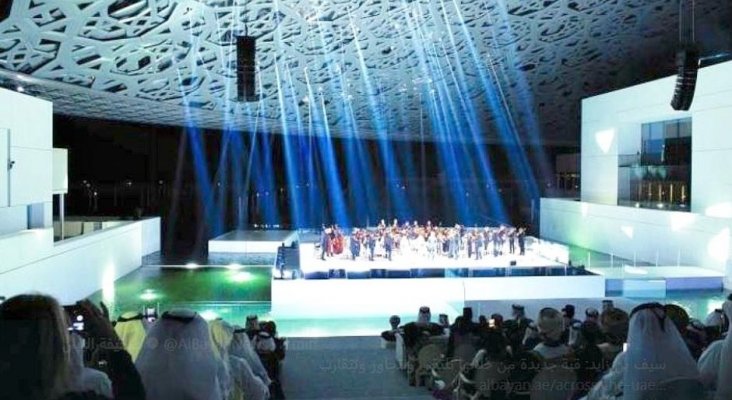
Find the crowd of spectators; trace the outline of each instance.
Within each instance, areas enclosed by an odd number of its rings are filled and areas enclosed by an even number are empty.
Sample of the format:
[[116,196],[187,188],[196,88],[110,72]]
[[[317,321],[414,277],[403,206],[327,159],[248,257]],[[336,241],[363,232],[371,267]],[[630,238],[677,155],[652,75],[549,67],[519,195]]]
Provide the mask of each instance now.
[[0,305],[0,400],[145,400],[260,400],[284,398],[280,377],[280,365],[285,355],[285,340],[278,336],[275,323],[271,321],[259,322],[256,316],[249,316],[244,329],[219,319],[208,322],[193,310],[173,309],[162,313],[159,318],[145,316],[136,312],[123,313],[114,321],[110,321],[108,312],[102,303],[100,308],[88,301],[62,307],[53,297],[37,294],[14,296]]
[[[432,322],[429,307],[421,307],[416,321],[399,326],[395,316],[391,318],[392,328],[381,335],[384,340],[393,341],[401,335],[408,357],[407,374],[410,385],[429,384],[436,398],[481,398],[473,395],[480,391],[484,398],[499,399],[534,399],[542,372],[556,373],[557,367],[569,373],[566,384],[571,399],[603,400],[610,399],[684,399],[689,398],[732,399],[732,335],[727,335],[732,309],[732,294],[719,310],[715,310],[703,321],[691,318],[685,309],[675,304],[645,303],[627,311],[617,308],[611,300],[603,300],[601,309],[587,308],[582,319],[576,318],[574,305],[568,304],[561,310],[548,307],[540,310],[534,320],[527,318],[523,305],[513,304],[510,319],[498,314],[479,316],[475,322],[471,308],[465,308],[452,324]],[[427,357],[441,337],[444,343],[438,362]],[[485,372],[481,376],[490,377],[487,382],[473,381],[479,372]],[[459,373],[449,373],[458,364]]]

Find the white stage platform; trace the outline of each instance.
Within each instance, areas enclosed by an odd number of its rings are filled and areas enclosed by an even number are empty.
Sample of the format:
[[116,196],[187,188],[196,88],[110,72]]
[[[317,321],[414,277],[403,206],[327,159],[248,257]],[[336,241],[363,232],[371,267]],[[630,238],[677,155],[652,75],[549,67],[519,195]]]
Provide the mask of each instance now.
[[330,318],[382,316],[396,314],[410,315],[422,305],[430,305],[433,317],[440,313],[454,315],[469,301],[525,299],[550,299],[601,298],[605,296],[605,278],[600,275],[583,275],[579,276],[522,276],[474,278],[342,279],[314,280],[274,280],[272,284],[272,313],[280,318],[309,317]]
[[[390,261],[382,256],[375,257],[374,261],[370,261],[364,253],[355,260],[351,259],[348,250],[339,255],[321,260],[320,255],[320,249],[313,243],[300,243],[300,268],[303,273],[321,272],[333,269],[344,269],[348,271],[366,271],[374,269],[397,270],[408,270],[416,268],[425,269],[437,268],[442,269],[468,268],[472,269],[509,268],[559,267],[564,265],[543,257],[529,250],[524,256],[516,254],[506,254],[495,257],[491,255],[484,257],[480,260],[464,257],[457,259],[453,259],[443,256],[432,258],[409,252],[400,253],[396,250],[392,255],[392,260]],[[511,262],[515,262],[515,266],[511,266]]]
[[628,295],[637,294],[642,297],[645,293],[652,297],[657,297],[659,293],[678,290],[721,290],[723,287],[724,273],[705,268],[689,266],[645,266],[635,267],[626,265],[621,267],[605,268],[588,268],[588,272],[604,275],[608,292],[624,292]]
[[209,252],[232,253],[277,253],[278,249],[283,243],[287,246],[291,245],[293,241],[297,240],[298,235],[296,231],[284,230],[238,230],[229,232],[213,239],[208,242]]

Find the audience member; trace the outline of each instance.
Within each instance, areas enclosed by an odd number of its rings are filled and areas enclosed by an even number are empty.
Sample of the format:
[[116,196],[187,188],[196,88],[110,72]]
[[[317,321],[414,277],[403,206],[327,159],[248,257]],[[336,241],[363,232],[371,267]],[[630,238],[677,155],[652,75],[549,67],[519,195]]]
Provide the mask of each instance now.
[[139,371],[150,399],[159,400],[177,400],[181,399],[198,400],[218,400],[222,398],[218,377],[220,365],[216,358],[212,346],[208,326],[205,320],[195,312],[187,310],[172,310],[164,313],[150,328],[136,362]]
[[81,333],[77,331],[69,331],[69,345],[70,351],[69,356],[70,360],[71,383],[70,387],[72,391],[81,392],[92,392],[105,398],[113,398],[111,382],[105,373],[98,370],[86,367],[84,363],[84,351],[86,346],[86,342]]
[[[710,390],[715,390],[719,385],[720,374],[723,354],[726,343],[731,340],[729,333],[725,339],[717,340],[711,343],[701,355],[698,361],[698,365],[700,373],[700,379],[706,388]],[[723,305],[723,310],[727,318],[732,319],[732,299],[728,298]]]
[[673,304],[666,304],[665,307],[666,315],[671,319],[675,327],[676,327],[687,346],[693,358],[697,361],[704,349],[705,344],[698,341],[696,336],[691,333],[689,328],[690,324],[690,319],[686,310],[680,306]]
[[600,321],[599,320],[599,313],[597,309],[592,307],[590,307],[585,310],[585,321],[595,322],[595,323],[599,325]]
[[260,331],[260,327],[257,315],[250,315],[246,317],[245,326],[244,328],[251,341]]
[[130,312],[124,313],[118,318],[114,328],[123,343],[125,350],[127,350],[134,362],[139,354],[146,335],[146,329],[143,320],[143,316],[141,313]]
[[396,315],[392,315],[389,319],[391,329],[381,333],[381,337],[385,340],[393,343],[396,339],[396,334],[399,333],[399,325],[401,321],[400,317]]
[[266,370],[259,357],[256,353],[246,332],[245,329],[235,326],[232,343],[230,348],[230,352],[233,356],[244,359],[251,368],[255,375],[268,387],[271,385],[271,380]]
[[575,394],[575,398],[583,397],[598,380],[606,368],[603,355],[597,344],[601,336],[600,328],[597,324],[591,321],[586,321],[582,323],[577,322],[575,325],[579,324],[578,335],[574,344],[574,355],[579,365],[577,372],[577,390]]
[[602,352],[607,364],[612,364],[616,356],[623,350],[623,346],[626,341],[629,323],[629,316],[625,311],[613,307],[605,309],[600,316],[601,325],[601,329],[605,339],[598,346]]
[[0,393],[0,399],[49,400],[61,398],[71,400],[80,399],[99,400],[111,397],[120,400],[145,399],[145,390],[129,354],[125,351],[111,324],[101,311],[87,301],[77,303],[77,310],[84,320],[84,332],[90,342],[107,347],[104,360],[108,377],[112,387],[111,394],[103,376],[84,367],[82,353],[84,345],[79,337],[69,337],[69,322],[65,313],[53,297],[38,294],[15,296],[0,304]]
[[603,377],[592,389],[586,399],[603,399],[616,397],[622,395],[623,400],[639,400],[643,398],[644,393],[660,389],[659,384],[672,378],[698,378],[699,374],[695,363],[681,337],[666,314],[663,306],[657,303],[648,303],[636,307],[631,314],[628,338],[628,350],[617,357],[610,372]]
[[226,322],[220,319],[209,322],[209,325],[212,342],[215,355],[221,360],[225,368],[219,376],[229,380],[228,384],[220,385],[224,394],[227,389],[229,394],[225,399],[238,400],[246,399],[261,400],[265,400],[269,398],[269,388],[263,381],[254,374],[253,370],[244,359],[235,356],[229,353],[234,339],[234,328]]
[[554,360],[569,355],[572,349],[562,341],[562,337],[564,330],[564,323],[562,315],[556,309],[550,308],[544,308],[539,312],[537,323],[537,327],[541,342],[532,349],[539,354],[545,360]]
[[573,324],[582,322],[575,318],[575,307],[571,304],[567,304],[562,310],[561,309],[564,323],[564,330],[562,334],[562,340],[565,344],[568,343],[570,330]]

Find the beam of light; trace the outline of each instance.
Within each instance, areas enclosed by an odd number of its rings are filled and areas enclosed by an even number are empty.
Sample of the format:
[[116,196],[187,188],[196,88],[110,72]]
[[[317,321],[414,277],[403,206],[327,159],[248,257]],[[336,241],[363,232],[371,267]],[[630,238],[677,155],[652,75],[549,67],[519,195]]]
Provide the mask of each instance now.
[[[178,82],[182,100],[186,122],[185,130],[193,160],[194,172],[197,184],[197,192],[203,209],[204,223],[200,224],[196,237],[195,248],[200,248],[208,240],[211,232],[218,232],[222,229],[220,224],[221,216],[214,198],[214,193],[211,186],[209,170],[201,131],[195,125],[192,117],[193,107],[189,95],[194,92],[188,88],[190,83],[198,81],[197,70],[197,63],[200,57],[199,53],[194,53],[189,57],[191,77],[184,79],[180,69],[177,70]],[[198,50],[200,38],[191,29],[190,36],[191,47]],[[192,6],[186,14],[189,23],[193,25],[194,14],[201,11]]]
[[[503,202],[494,184],[495,178],[485,149],[480,143],[484,140],[485,133],[477,119],[478,114],[472,101],[464,93],[470,93],[470,89],[465,85],[468,80],[459,56],[460,52],[448,17],[446,8],[442,1],[443,17],[454,59],[452,63],[449,58],[445,57],[452,82],[458,93],[463,116],[467,123],[473,144],[473,148],[478,155],[474,157],[469,157],[464,141],[462,141],[466,160],[478,160],[479,166],[474,173],[487,183],[485,189],[480,184],[482,193],[489,208],[489,218],[497,222],[508,222]],[[461,26],[465,29],[465,25],[458,8],[457,12],[460,17]],[[448,50],[443,42],[439,42],[443,44],[443,53],[447,54]]]
[[[525,115],[524,123],[530,140],[537,150],[532,155],[533,162],[537,166],[543,180],[551,179],[552,168],[545,152],[541,150],[543,142],[535,110],[537,110],[532,97],[528,96],[520,96],[517,100],[521,103],[519,107],[524,110],[530,110]],[[519,93],[531,93],[531,89],[524,74],[514,68],[515,73],[513,79],[516,84]],[[498,1],[498,8],[503,18],[503,21],[509,21],[510,17],[508,11],[509,6],[507,5],[505,0]],[[467,28],[458,3],[456,0],[451,0],[453,4],[463,30],[467,33]],[[508,59],[513,60],[520,60],[520,55],[515,50],[513,46],[506,46],[508,53]],[[504,75],[506,77],[508,63],[502,63]],[[466,37],[472,47],[472,37],[466,35]],[[491,29],[495,30],[495,26],[494,21],[490,21]],[[512,31],[511,24],[505,24],[507,30]],[[511,112],[507,107],[505,112]],[[519,64],[514,61],[514,65]]]
[[331,140],[330,126],[325,106],[325,98],[321,95],[316,96],[310,81],[309,73],[305,67],[304,72],[304,77],[307,89],[308,102],[311,120],[310,125],[310,129],[319,129],[318,135],[313,136],[311,130],[311,138],[316,143],[317,153],[323,164],[320,176],[324,177],[324,182],[323,189],[327,195],[330,221],[322,221],[323,225],[333,222],[343,226],[350,226],[346,209],[341,182]]
[[[510,163],[514,168],[522,185],[522,196],[531,200],[538,200],[540,193],[533,171],[530,166],[525,152],[521,146],[521,141],[518,135],[517,127],[511,113],[504,93],[499,83],[499,78],[489,51],[488,60],[484,61],[477,51],[463,18],[458,4],[453,1],[458,16],[459,16],[464,37],[474,65],[483,87],[486,99],[495,116],[497,130],[508,155]],[[495,29],[495,23],[487,29]],[[489,67],[485,67],[486,62]]]
[[296,228],[303,228],[305,221],[301,204],[299,185],[300,180],[296,169],[297,165],[295,158],[295,153],[292,147],[290,136],[293,133],[290,128],[287,119],[286,104],[283,91],[281,85],[281,81],[279,65],[275,62],[275,72],[277,85],[278,99],[280,110],[282,130],[284,135],[283,140],[283,148],[285,155],[285,167],[287,178],[288,203],[291,217],[292,226]]
[[411,219],[411,211],[401,190],[396,190],[395,183],[399,181],[398,165],[388,143],[388,131],[383,119],[383,111],[377,102],[375,96],[376,92],[367,68],[359,39],[359,34],[349,12],[350,27],[353,35],[353,40],[356,51],[361,73],[362,81],[366,89],[372,122],[377,134],[378,139],[377,141],[382,162],[381,166],[388,189],[389,197],[394,205],[393,213],[397,218],[404,219]]

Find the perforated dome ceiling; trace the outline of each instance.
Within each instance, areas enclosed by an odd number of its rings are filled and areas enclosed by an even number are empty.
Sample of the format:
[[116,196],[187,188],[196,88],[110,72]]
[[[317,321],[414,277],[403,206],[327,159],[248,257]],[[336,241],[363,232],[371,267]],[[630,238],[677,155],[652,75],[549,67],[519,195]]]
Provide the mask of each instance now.
[[[670,57],[676,41],[677,1],[656,0],[453,0],[381,0],[254,0],[244,5],[244,0],[15,0],[9,17],[0,23],[0,75],[8,86],[19,82],[32,93],[52,99],[58,113],[96,118],[176,125],[192,124],[204,128],[265,129],[275,132],[312,132],[330,135],[408,139],[463,136],[472,140],[469,132],[435,132],[435,110],[458,115],[472,109],[482,126],[480,137],[488,141],[501,140],[493,120],[508,110],[524,142],[572,143],[577,141],[579,125],[579,102],[582,97],[626,84],[621,66],[631,58],[642,58],[650,52]],[[234,35],[243,33],[245,26],[257,38],[260,103],[233,103],[235,78]],[[699,1],[697,16],[729,14],[729,1]]]

